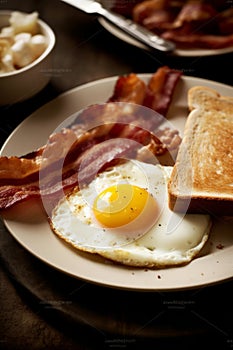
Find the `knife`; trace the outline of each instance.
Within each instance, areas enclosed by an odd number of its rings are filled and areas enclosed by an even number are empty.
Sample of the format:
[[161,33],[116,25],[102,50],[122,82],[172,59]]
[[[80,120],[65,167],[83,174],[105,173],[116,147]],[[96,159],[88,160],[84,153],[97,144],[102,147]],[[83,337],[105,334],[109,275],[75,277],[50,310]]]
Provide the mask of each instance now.
[[164,52],[171,52],[175,50],[175,44],[156,35],[142,26],[137,24],[131,20],[125,18],[106,9],[98,2],[94,0],[62,0],[62,1],[79,9],[87,13],[98,14],[106,19],[129,35],[133,37],[141,42],[148,47],[157,50]]

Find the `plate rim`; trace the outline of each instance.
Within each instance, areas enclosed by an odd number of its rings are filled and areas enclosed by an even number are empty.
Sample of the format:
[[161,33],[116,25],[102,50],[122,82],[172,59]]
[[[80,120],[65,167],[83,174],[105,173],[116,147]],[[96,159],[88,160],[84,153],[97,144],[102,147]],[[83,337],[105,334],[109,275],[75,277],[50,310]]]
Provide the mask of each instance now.
[[[54,268],[59,270],[62,272],[79,279],[95,284],[113,288],[118,289],[130,290],[137,291],[168,291],[185,290],[214,284],[229,280],[233,278],[233,274],[229,276],[225,277],[223,276],[217,280],[213,278],[207,282],[202,279],[198,284],[196,283],[187,284],[182,286],[173,286],[147,287],[140,285],[134,286],[126,285],[119,285],[119,283],[107,282],[103,280],[101,281],[97,278],[86,277],[81,274],[75,275],[72,273],[66,271],[60,266],[39,255],[19,239],[19,237],[13,232],[8,220],[3,220],[5,225],[10,233],[24,248],[42,261],[46,263]],[[113,84],[119,76],[112,76],[96,80],[83,84],[64,92],[55,98],[39,108],[30,115],[23,121],[18,125],[16,129],[12,132],[3,145],[1,151],[1,155],[3,151],[3,153],[9,142],[17,133],[17,131],[24,127],[24,123],[26,123],[32,119],[32,120],[45,109],[50,107],[53,104],[60,100],[66,99],[67,96],[74,95],[74,96],[81,91],[90,87],[94,87],[99,84]],[[214,81],[196,77],[188,76],[184,76],[180,77],[186,81],[192,81],[200,85],[200,83],[213,84],[218,87],[224,87],[233,91],[233,87],[226,84],[219,83]],[[141,73],[137,75],[141,78],[148,79],[152,73]],[[135,270],[124,266],[119,269],[126,269],[130,271]],[[183,267],[177,267],[179,270]],[[163,274],[162,270],[158,270]],[[172,268],[174,272],[174,268]]]

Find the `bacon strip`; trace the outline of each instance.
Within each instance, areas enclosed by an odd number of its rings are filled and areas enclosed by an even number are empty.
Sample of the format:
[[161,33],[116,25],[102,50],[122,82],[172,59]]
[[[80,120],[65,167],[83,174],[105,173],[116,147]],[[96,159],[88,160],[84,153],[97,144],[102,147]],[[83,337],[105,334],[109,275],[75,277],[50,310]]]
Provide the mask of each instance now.
[[116,83],[113,95],[110,97],[109,101],[114,102],[123,101],[137,103],[150,108],[166,117],[168,109],[170,105],[173,92],[178,81],[182,73],[178,70],[172,69],[167,66],[163,66],[158,69],[152,76],[147,86],[136,74],[131,74],[127,76],[119,77]]
[[128,1],[124,0],[115,0],[113,1],[108,2],[112,5],[111,8],[112,11],[127,17],[129,17],[132,11],[134,6],[142,0],[132,0]]
[[[165,147],[156,137],[145,130],[135,128],[133,134],[135,139],[125,138],[126,136],[132,136],[131,131],[127,134],[124,129],[125,137],[105,139],[105,137],[98,138],[98,140],[91,140],[93,146],[85,148],[77,142],[76,146],[77,148],[76,156],[69,154],[73,152],[68,152],[67,158],[73,159],[68,161],[65,159],[53,163],[36,173],[40,179],[35,179],[36,181],[30,183],[29,178],[25,177],[17,184],[9,183],[4,179],[5,185],[1,185],[0,198],[0,209],[7,209],[20,202],[22,202],[30,198],[38,198],[42,197],[45,202],[52,205],[65,193],[70,189],[76,186],[84,185],[91,181],[99,171],[101,171],[114,162],[122,158],[137,158],[137,151],[145,145],[149,145],[153,141],[157,146],[155,153],[159,155],[167,151]],[[144,141],[144,143],[138,142],[138,139]],[[128,141],[136,141],[132,143]],[[47,210],[51,209],[49,206]]]
[[[163,86],[167,85],[166,75],[156,74],[148,86],[137,77],[133,79],[126,79],[126,86],[128,81],[133,82],[130,89],[123,87],[124,95],[122,99],[118,94],[117,103],[108,102],[104,104],[91,106],[78,115],[73,124],[50,136],[48,143],[39,149],[22,157],[0,157],[0,210],[8,209],[31,198],[45,199],[49,207],[65,193],[75,186],[84,185],[93,179],[97,173],[113,162],[123,158],[137,158],[139,150],[145,147],[156,155],[161,155],[172,148],[176,149],[181,140],[177,133],[173,135],[167,143],[159,140],[163,135],[156,136],[155,132],[163,117],[151,109],[147,108],[135,103],[137,96],[142,96],[141,91],[144,91],[143,102],[149,91],[160,94],[162,100]],[[134,82],[139,88],[132,93],[131,89],[134,89]],[[162,81],[156,83],[157,78]],[[140,153],[140,160],[144,157]],[[129,104],[123,101],[134,102]],[[175,142],[171,142],[174,137]],[[149,144],[153,144],[152,149]]]
[[181,71],[175,70],[170,68],[166,66],[158,69],[156,73],[152,76],[149,82],[146,94],[144,100],[142,104],[152,109],[165,116],[167,115],[168,109],[170,105],[173,93],[176,85],[179,80],[181,75],[182,75]]
[[147,1],[142,1],[133,8],[131,15],[132,19],[143,26],[159,35],[165,30],[170,27],[171,23],[175,21],[177,15],[182,7],[183,3],[182,1],[178,1],[158,0],[145,0]]
[[219,49],[229,47],[233,45],[233,10],[230,5],[223,1],[211,1],[207,2],[199,1],[180,1],[158,0],[145,0],[134,6],[131,13],[131,18],[136,22],[142,25],[148,29],[164,38],[172,41],[176,43],[178,47],[191,48],[198,48]]
[[171,31],[167,31],[161,35],[165,39],[171,40],[183,47],[194,48],[202,48],[207,49],[205,48],[214,49],[221,49],[233,46],[233,34],[225,36],[221,35],[218,36],[214,35],[192,34],[184,34],[178,30],[176,30]]
[[108,102],[116,102],[120,101],[123,102],[127,102],[139,104],[143,104],[143,102],[146,92],[146,85],[136,74],[132,73],[127,76],[123,76],[119,77],[115,85],[115,87],[113,95],[109,98]]

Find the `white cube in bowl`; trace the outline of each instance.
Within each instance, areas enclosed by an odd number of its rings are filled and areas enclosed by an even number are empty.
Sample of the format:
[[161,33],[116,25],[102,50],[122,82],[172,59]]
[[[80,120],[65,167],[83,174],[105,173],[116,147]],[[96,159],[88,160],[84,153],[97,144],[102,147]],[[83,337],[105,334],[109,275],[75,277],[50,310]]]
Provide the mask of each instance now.
[[[33,96],[43,89],[48,83],[51,77],[52,69],[52,54],[55,44],[55,35],[52,29],[42,20],[38,17],[37,22],[40,36],[32,38],[34,39],[33,45],[40,49],[41,42],[45,39],[46,43],[46,46],[42,53],[35,59],[27,64],[27,52],[22,50],[19,43],[22,43],[22,40],[15,44],[14,51],[15,59],[17,63],[24,57],[25,61],[13,71],[0,71],[0,106],[21,102]],[[2,10],[0,13],[0,32],[2,28],[9,28],[10,31],[12,26],[8,25],[14,11],[6,11]]]

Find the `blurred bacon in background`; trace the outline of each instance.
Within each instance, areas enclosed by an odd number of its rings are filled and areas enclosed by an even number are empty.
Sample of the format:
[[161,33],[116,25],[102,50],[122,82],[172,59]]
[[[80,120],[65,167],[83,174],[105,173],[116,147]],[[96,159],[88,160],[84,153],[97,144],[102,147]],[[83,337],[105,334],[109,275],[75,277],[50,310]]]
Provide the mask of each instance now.
[[116,12],[132,19],[143,26],[157,34],[169,40],[173,41],[178,45],[182,47],[197,47],[215,49],[223,48],[233,46],[233,7],[231,7],[231,2],[227,1],[217,0],[212,1],[208,0],[201,1],[195,0],[143,0],[134,0],[130,1],[120,0],[116,0],[112,2],[111,9]]

